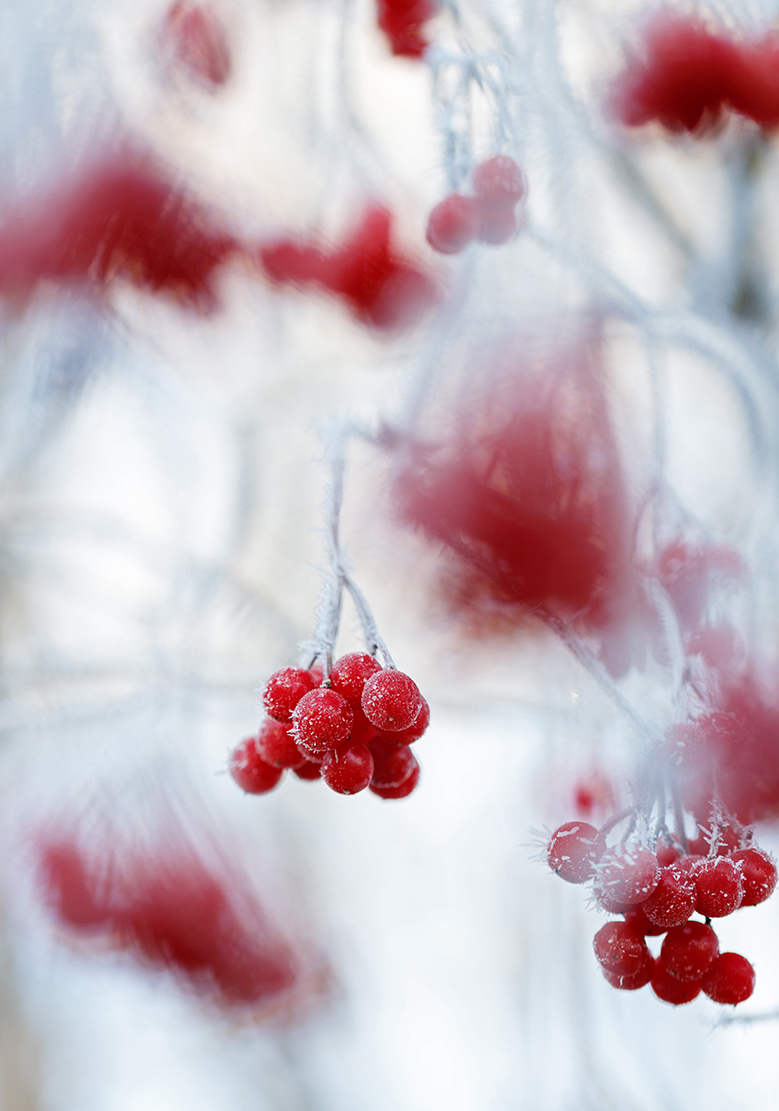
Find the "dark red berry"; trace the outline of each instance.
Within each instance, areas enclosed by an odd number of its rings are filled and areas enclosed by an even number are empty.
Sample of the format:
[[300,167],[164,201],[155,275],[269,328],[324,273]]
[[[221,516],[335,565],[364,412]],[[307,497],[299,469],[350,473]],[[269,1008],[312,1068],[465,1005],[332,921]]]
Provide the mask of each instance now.
[[305,760],[307,761],[300,766],[292,769],[294,775],[303,780],[316,780],[321,778],[322,770],[322,763],[313,761]]
[[262,723],[256,741],[256,747],[261,758],[267,763],[279,768],[296,768],[305,762],[306,758],[297,747],[291,728],[287,725],[272,718],[266,718]]
[[641,904],[623,912],[626,922],[644,936],[658,936],[666,932],[666,927],[659,926],[651,922],[645,914],[643,904]]
[[263,692],[263,701],[266,711],[271,718],[283,723],[291,723],[294,710],[301,698],[314,687],[314,682],[310,673],[304,669],[293,667],[286,667],[275,672],[268,681]]
[[376,735],[378,739],[397,745],[408,745],[419,739],[426,731],[430,722],[430,708],[423,696],[422,703],[422,708],[415,722],[408,729],[389,732],[377,731]]
[[371,781],[372,785],[381,788],[389,788],[400,787],[418,766],[416,759],[408,746],[390,746],[380,741],[373,741],[370,746],[374,761],[374,768]]
[[359,705],[353,708],[353,721],[350,739],[352,743],[368,744],[374,740],[377,736],[377,731],[373,725],[369,722]]
[[602,968],[603,976],[611,986],[618,989],[631,991],[640,989],[650,982],[653,976],[656,962],[647,949],[645,962],[637,973],[629,976],[620,976]]
[[702,984],[697,980],[683,981],[671,975],[658,959],[651,982],[653,991],[661,1000],[676,1006],[690,1002],[700,994]]
[[562,825],[555,830],[547,846],[547,860],[550,868],[567,883],[583,883],[593,877],[597,865],[606,850],[606,839],[593,825],[579,821],[573,821]]
[[275,787],[283,774],[283,768],[275,767],[265,762],[260,756],[256,746],[255,738],[251,737],[243,741],[233,752],[230,758],[229,768],[232,778],[246,793],[255,794],[266,793]]
[[335,792],[346,795],[358,793],[368,787],[371,781],[374,765],[373,756],[368,748],[361,744],[346,744],[327,752],[322,761],[322,777],[328,786]]
[[324,687],[310,691],[302,697],[295,709],[293,717],[293,726],[296,740],[303,749],[315,755],[323,755],[328,750],[333,749],[346,742],[350,735],[353,722],[353,713],[347,701],[336,691]]
[[659,883],[661,871],[653,852],[640,845],[619,845],[607,850],[601,859],[595,876],[594,891],[599,902],[605,906],[604,900],[626,907],[641,903],[650,896]]
[[426,234],[427,241],[433,249],[443,254],[456,254],[477,236],[479,229],[479,211],[474,199],[455,193],[446,197],[433,208],[429,217]]
[[474,172],[473,179],[474,194],[483,205],[502,207],[516,205],[526,192],[525,180],[521,169],[510,156],[502,154],[493,156],[480,164]]
[[418,764],[410,775],[400,786],[392,788],[381,788],[371,784],[369,789],[375,794],[384,799],[399,799],[404,798],[411,794],[415,789],[418,783],[420,775],[420,769]]
[[361,705],[362,694],[366,681],[374,674],[382,670],[381,665],[376,658],[366,653],[349,653],[338,660],[334,665],[329,676],[331,687],[344,697],[353,708]]
[[697,893],[695,881],[691,875],[676,867],[672,866],[661,869],[659,884],[652,893],[641,905],[647,919],[655,925],[666,929],[679,926],[686,922],[695,909]]
[[707,918],[723,917],[729,915],[741,905],[744,892],[743,882],[738,867],[730,858],[718,857],[707,861],[694,870],[692,877],[697,889],[696,912]]
[[739,868],[741,872],[744,891],[741,907],[753,906],[764,902],[773,892],[777,883],[777,870],[771,859],[760,850],[753,848],[733,852],[730,858]]
[[684,924],[669,930],[661,948],[660,959],[667,972],[682,981],[700,980],[720,951],[716,933],[711,927],[696,921],[690,921]]
[[725,952],[715,959],[701,979],[701,987],[705,994],[716,1003],[735,1005],[744,1001],[752,995],[755,985],[755,970],[747,959],[737,953]]
[[594,935],[593,946],[596,957],[600,964],[610,972],[619,976],[628,976],[638,974],[645,964],[648,951],[642,935],[625,922],[608,922]]
[[363,690],[362,699],[362,709],[369,721],[379,730],[393,732],[407,729],[414,724],[422,710],[423,698],[415,682],[407,675],[393,668],[385,668],[368,679]]

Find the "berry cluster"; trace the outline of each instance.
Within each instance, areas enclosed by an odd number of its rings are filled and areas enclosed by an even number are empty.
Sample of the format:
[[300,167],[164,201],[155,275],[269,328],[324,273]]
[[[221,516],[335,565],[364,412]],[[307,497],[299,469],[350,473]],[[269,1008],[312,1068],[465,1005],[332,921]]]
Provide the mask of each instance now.
[[272,674],[263,692],[263,703],[268,714],[256,737],[248,738],[233,751],[229,767],[234,780],[248,793],[261,794],[274,788],[287,768],[301,779],[322,779],[334,792],[350,795],[368,788],[383,799],[403,799],[415,789],[420,775],[419,765],[409,746],[423,735],[430,721],[429,707],[413,679],[392,667],[382,667],[376,657],[365,653],[350,653],[337,660],[324,681],[321,668],[286,667]]
[[[725,917],[738,909],[763,903],[773,892],[777,882],[777,869],[769,856],[752,843],[733,849],[734,836],[713,836],[710,845],[701,837],[683,850],[681,845],[665,840],[655,852],[640,844],[627,842],[608,847],[604,833],[588,823],[573,821],[557,828],[547,845],[547,861],[554,872],[569,883],[591,883],[597,906],[610,913],[622,915],[623,921],[610,921],[595,934],[594,951],[608,983],[621,990],[636,990],[650,983],[656,996],[673,1005],[688,1003],[702,992],[716,1003],[737,1005],[750,997],[754,989],[755,975],[752,965],[739,953],[722,953],[710,919]],[[658,958],[653,957],[644,939],[665,934]],[[689,850],[708,847],[708,855]],[[704,921],[691,917],[697,913]]]
[[479,164],[473,175],[473,197],[453,192],[433,208],[429,217],[426,235],[428,244],[441,254],[454,254],[459,252],[469,243],[475,240],[492,245],[502,245],[518,231],[520,224],[516,212],[517,205],[525,197],[527,189],[524,174],[515,161],[507,155],[496,155]]

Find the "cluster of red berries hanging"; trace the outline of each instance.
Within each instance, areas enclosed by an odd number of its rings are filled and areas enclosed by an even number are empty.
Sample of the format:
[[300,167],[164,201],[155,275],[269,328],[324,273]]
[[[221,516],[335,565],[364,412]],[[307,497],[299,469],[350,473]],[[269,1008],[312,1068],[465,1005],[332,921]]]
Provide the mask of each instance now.
[[518,232],[519,224],[516,207],[526,194],[526,184],[523,172],[514,160],[507,155],[495,155],[478,165],[473,176],[473,196],[456,193],[449,194],[431,210],[425,237],[432,248],[442,254],[456,254],[474,240],[493,245],[502,245]]
[[[655,995],[674,1006],[690,1002],[702,992],[716,1003],[737,1005],[749,998],[754,990],[755,972],[749,961],[738,953],[722,952],[710,920],[729,915],[738,909],[762,903],[775,891],[778,871],[769,856],[753,844],[735,850],[714,837],[708,855],[688,850],[709,847],[695,842],[682,851],[681,845],[663,842],[655,853],[641,844],[627,842],[608,847],[604,832],[585,822],[573,821],[558,827],[547,845],[547,861],[554,872],[568,882],[582,884],[591,881],[594,898],[600,908],[623,919],[606,923],[594,936],[594,950],[608,984],[623,990],[636,990],[650,983]],[[650,953],[645,937],[665,935],[657,959]]]
[[231,755],[230,770],[235,781],[247,793],[260,794],[275,788],[287,768],[301,779],[322,779],[335,792],[349,796],[368,788],[383,799],[403,799],[415,789],[420,775],[419,765],[409,746],[423,735],[430,721],[429,707],[412,678],[392,667],[382,667],[376,657],[365,653],[349,653],[336,661],[324,682],[321,668],[286,667],[272,674],[263,692],[263,703],[268,714],[257,735],[242,742]]

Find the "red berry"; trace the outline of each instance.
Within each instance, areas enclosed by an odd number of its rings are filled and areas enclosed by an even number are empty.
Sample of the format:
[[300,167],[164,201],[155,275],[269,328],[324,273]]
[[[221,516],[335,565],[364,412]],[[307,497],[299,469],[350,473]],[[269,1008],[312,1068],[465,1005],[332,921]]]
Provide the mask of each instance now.
[[642,935],[625,922],[608,922],[594,935],[593,946],[597,960],[604,968],[619,976],[628,976],[638,974],[646,963],[647,948]]
[[296,741],[305,750],[316,755],[323,755],[327,750],[336,748],[347,741],[351,732],[353,721],[353,713],[346,699],[335,691],[327,688],[320,688],[310,691],[301,698],[295,709],[293,717],[293,725]]
[[594,886],[595,895],[601,905],[605,905],[604,900],[623,906],[630,906],[641,903],[650,896],[659,883],[661,872],[654,853],[640,845],[619,845],[607,850],[601,859],[597,869]]
[[700,994],[702,984],[697,980],[683,981],[671,975],[664,967],[661,962],[657,960],[651,982],[654,993],[662,1000],[676,1006],[690,1002]]
[[391,746],[379,741],[373,741],[370,746],[374,761],[374,768],[371,781],[372,785],[381,788],[392,788],[402,785],[418,766],[416,759],[410,749],[406,746]]
[[314,664],[308,669],[312,679],[314,687],[320,687],[323,681],[324,674],[322,665],[318,664]]
[[473,173],[473,185],[475,194],[482,205],[500,207],[516,205],[526,193],[526,183],[521,169],[511,157],[506,155],[495,155],[480,164]]
[[376,658],[365,653],[349,653],[338,660],[334,665],[329,676],[331,687],[344,697],[353,708],[360,706],[364,686],[367,679],[381,670],[381,665]]
[[378,739],[397,745],[408,745],[419,739],[426,731],[430,722],[430,708],[423,696],[422,703],[422,708],[417,718],[411,726],[404,730],[389,732],[377,731],[376,735]]
[[549,866],[561,879],[571,883],[583,883],[590,879],[595,873],[596,866],[606,850],[606,839],[593,825],[579,821],[573,821],[562,825],[555,830],[547,846],[547,859]]
[[645,913],[643,903],[625,911],[623,911],[626,922],[644,936],[658,936],[666,932],[666,927],[659,926],[651,922],[647,917]]
[[747,959],[737,953],[725,952],[715,959],[701,979],[701,986],[705,994],[715,1002],[722,1004],[738,1004],[749,998],[753,994],[755,983],[755,970]]
[[408,778],[399,786],[391,788],[381,788],[371,784],[369,789],[375,794],[384,799],[399,799],[404,798],[411,794],[417,786],[420,775],[420,769],[418,764]]
[[300,766],[292,769],[293,773],[300,779],[305,780],[316,780],[322,777],[322,763],[314,761],[307,760]]
[[235,781],[246,793],[255,794],[266,793],[275,787],[283,774],[283,768],[271,766],[262,759],[257,749],[255,738],[251,737],[243,741],[232,753],[229,766],[230,774]]
[[675,866],[683,871],[693,873],[701,866],[705,864],[708,858],[704,855],[696,854],[689,855],[680,857]]
[[491,245],[502,245],[516,234],[520,225],[512,206],[479,208],[479,241]]
[[277,671],[270,677],[263,692],[263,701],[266,711],[271,718],[283,723],[291,723],[294,710],[301,698],[314,687],[314,682],[310,673],[304,669],[293,667],[287,667]]
[[686,922],[695,909],[697,892],[695,880],[681,869],[671,866],[661,870],[659,883],[653,892],[641,905],[649,921],[656,925],[666,929],[679,926]]
[[407,675],[392,668],[386,668],[377,673],[366,681],[362,696],[362,709],[369,721],[379,730],[393,732],[405,730],[413,725],[421,712],[424,700],[415,682]]
[[369,745],[377,736],[377,731],[365,716],[360,706],[353,707],[353,723],[350,738],[351,743]]
[[610,972],[604,968],[602,969],[604,977],[611,986],[620,990],[638,990],[650,982],[653,976],[655,968],[655,961],[647,949],[645,962],[637,973],[627,976],[621,976]]
[[661,844],[656,846],[656,855],[658,862],[661,867],[666,867],[677,863],[681,856],[680,850],[674,846],[669,844]]
[[660,960],[667,971],[681,981],[700,980],[720,951],[716,932],[709,926],[696,921],[690,921],[684,924],[669,930],[661,948]]
[[430,213],[426,234],[427,241],[433,249],[443,254],[456,254],[477,236],[479,229],[479,214],[477,205],[472,198],[455,193],[449,195],[435,206]]
[[256,741],[256,747],[261,758],[267,763],[279,768],[295,768],[305,762],[306,758],[300,751],[297,746],[290,727],[272,718],[266,718],[262,723]]
[[347,795],[357,793],[367,788],[371,781],[374,767],[373,756],[368,748],[361,744],[346,744],[327,752],[322,762],[322,777],[328,786],[335,792]]
[[730,858],[718,857],[707,861],[694,870],[693,877],[697,890],[696,911],[705,917],[711,918],[728,916],[741,905],[744,892],[743,882],[737,865]]
[[733,852],[730,859],[740,868],[744,890],[741,907],[757,905],[769,898],[777,885],[777,869],[769,857],[760,850],[752,848]]

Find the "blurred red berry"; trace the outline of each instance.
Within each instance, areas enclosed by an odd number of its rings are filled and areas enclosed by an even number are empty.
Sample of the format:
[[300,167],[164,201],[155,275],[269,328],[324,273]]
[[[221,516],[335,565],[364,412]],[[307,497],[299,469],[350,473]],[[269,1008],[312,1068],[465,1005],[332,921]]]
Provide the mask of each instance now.
[[429,217],[426,234],[427,241],[434,250],[446,255],[458,253],[469,243],[476,238],[479,232],[479,217],[478,208],[474,200],[461,194],[453,193],[442,200],[432,209]]

